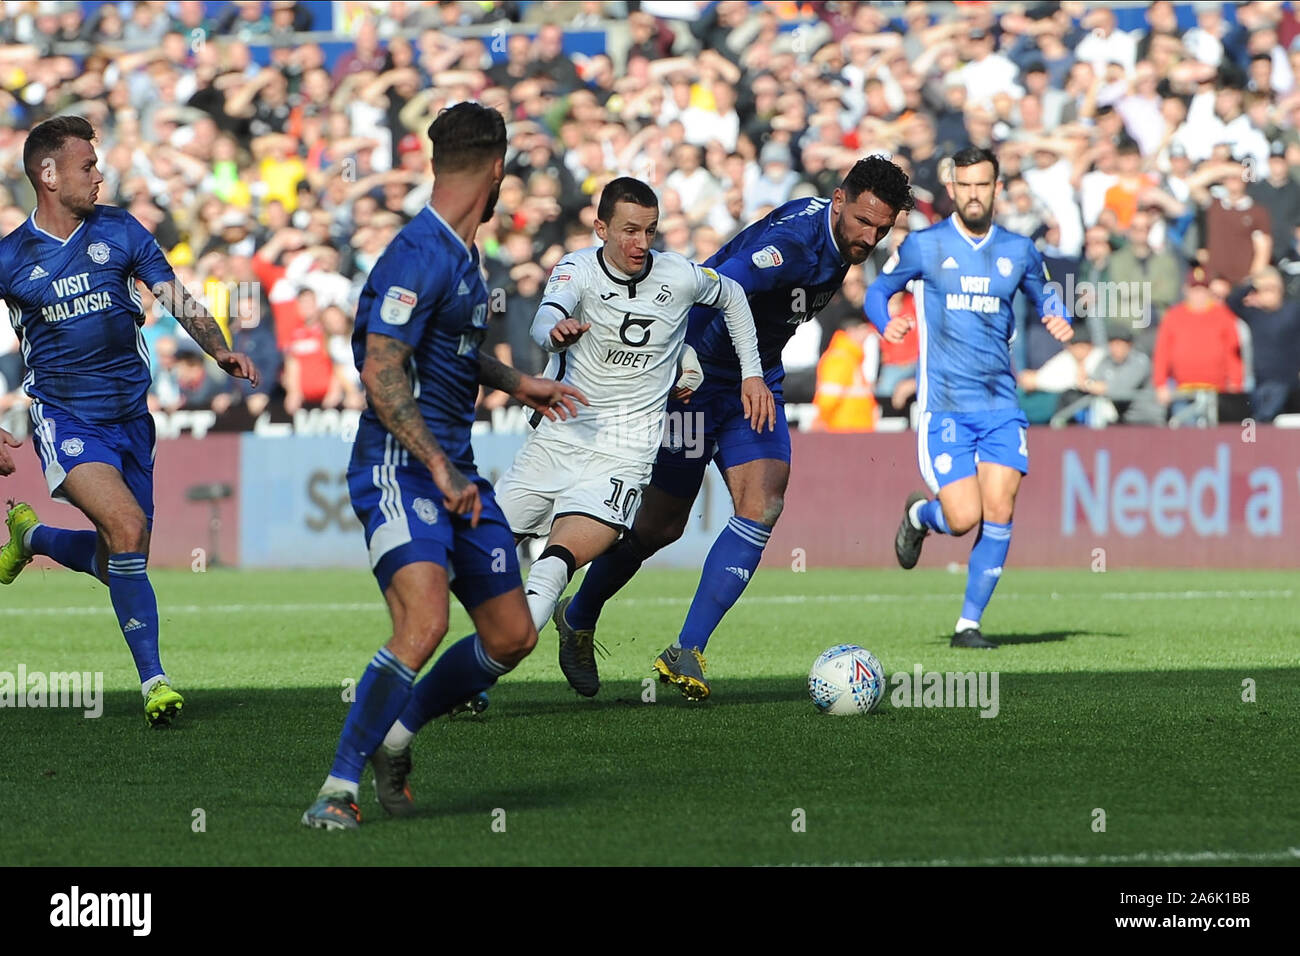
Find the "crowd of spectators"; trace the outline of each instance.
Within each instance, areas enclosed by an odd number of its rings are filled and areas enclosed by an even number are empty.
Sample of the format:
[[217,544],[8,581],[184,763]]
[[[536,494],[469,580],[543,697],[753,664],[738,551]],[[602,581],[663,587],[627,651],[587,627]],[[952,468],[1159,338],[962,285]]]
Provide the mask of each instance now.
[[[187,285],[200,290],[230,337],[264,369],[258,390],[219,377],[173,319],[151,304],[144,331],[155,372],[150,402],[157,410],[355,408],[365,403],[348,347],[356,300],[373,261],[430,197],[427,125],[442,107],[470,97],[500,109],[508,121],[507,173],[495,216],[479,230],[493,303],[489,348],[526,371],[543,367],[527,331],[548,272],[565,252],[594,243],[595,197],[611,177],[628,174],[650,181],[661,198],[661,245],[702,261],[745,225],[791,197],[829,195],[848,167],[867,152],[888,152],[913,178],[918,204],[819,317],[801,326],[785,352],[787,402],[816,401],[816,428],[870,428],[880,415],[903,415],[915,397],[916,340],[888,346],[861,319],[863,292],[904,235],[950,214],[942,158],[968,143],[996,150],[1004,179],[994,221],[1035,238],[1077,321],[1076,343],[1062,348],[1021,308],[1013,355],[1034,421],[1081,404],[1076,420],[1161,423],[1191,390],[1244,395],[1240,409],[1262,421],[1300,406],[1300,182],[1300,21],[1278,3],[1147,5],[1141,29],[1120,31],[1112,8],[1081,3],[649,2],[406,2],[333,4],[339,53],[300,35],[312,22],[302,3],[109,3],[103,5],[0,2],[0,231],[12,231],[35,205],[20,161],[25,129],[55,113],[79,113],[94,123],[105,181],[100,200],[125,207],[152,231]],[[0,322],[0,417],[23,406],[21,356],[8,323]],[[597,30],[609,37],[604,53],[565,54],[566,35]],[[484,395],[485,414],[507,398]],[[915,310],[905,293],[890,308]]]

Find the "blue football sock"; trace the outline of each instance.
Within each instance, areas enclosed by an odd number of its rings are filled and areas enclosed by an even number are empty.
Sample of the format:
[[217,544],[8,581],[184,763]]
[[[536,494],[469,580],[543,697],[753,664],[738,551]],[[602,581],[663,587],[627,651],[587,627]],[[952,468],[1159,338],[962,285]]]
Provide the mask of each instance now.
[[74,531],[39,525],[31,531],[30,546],[34,553],[48,556],[69,569],[97,576],[96,553],[98,534],[94,531]]
[[917,511],[917,517],[924,528],[944,534],[950,534],[951,532],[943,513],[942,505],[938,498],[924,502]]
[[386,648],[381,648],[374,657],[357,685],[355,701],[351,704],[339,741],[330,776],[353,782],[359,782],[367,758],[382,742],[386,733],[410,700],[415,672],[400,661]]
[[977,622],[981,620],[982,614],[990,600],[1000,577],[1009,547],[1012,530],[1012,523],[1002,524],[984,520],[980,535],[972,549],[968,567],[968,578],[963,607],[961,614],[962,618]]
[[484,650],[477,634],[471,634],[461,639],[444,652],[427,674],[414,686],[409,702],[398,718],[409,731],[416,732],[427,722],[449,712],[455,706],[468,700],[478,693],[487,689],[512,668],[489,657]]
[[703,651],[711,635],[725,614],[738,600],[758,566],[771,531],[770,527],[749,519],[733,516],[715,541],[705,561],[698,587],[677,642],[684,648],[694,648]]
[[629,531],[616,545],[592,562],[566,610],[566,620],[572,628],[581,630],[594,629],[603,607],[637,572],[643,563],[653,552],[646,549],[633,532]]
[[159,627],[156,597],[147,575],[147,555],[140,553],[122,553],[109,556],[108,563],[108,583],[110,598],[142,683],[164,673],[158,651]]

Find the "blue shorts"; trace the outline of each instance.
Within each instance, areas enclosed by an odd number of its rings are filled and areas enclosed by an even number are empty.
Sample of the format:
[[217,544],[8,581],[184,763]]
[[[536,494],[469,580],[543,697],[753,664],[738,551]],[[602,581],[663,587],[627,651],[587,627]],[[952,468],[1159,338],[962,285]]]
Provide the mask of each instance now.
[[78,465],[90,462],[106,463],[116,469],[146,516],[147,528],[152,531],[154,510],[153,489],[153,465],[156,448],[156,433],[153,417],[146,413],[123,422],[104,424],[91,424],[83,422],[64,410],[35,400],[30,407],[36,445],[51,497],[68,500],[62,486],[69,472]]
[[761,459],[775,459],[789,464],[791,457],[790,435],[784,409],[782,382],[785,371],[779,366],[766,372],[764,378],[776,401],[775,430],[755,432],[744,414],[739,382],[710,376],[706,369],[705,380],[687,404],[670,399],[667,406],[668,428],[656,461],[650,484],[670,495],[693,500],[700,489],[709,461],[713,460],[722,472],[734,466]]
[[1028,474],[1027,418],[1019,408],[998,411],[974,413],[940,412],[925,412],[918,429],[918,455],[921,473],[931,491],[936,492],[946,485],[977,473],[976,463],[983,462],[998,464],[1013,468],[1024,474]]
[[490,482],[472,473],[465,475],[479,487],[482,510],[477,528],[471,527],[469,517],[450,514],[444,505],[443,495],[424,466],[366,465],[353,462],[348,471],[348,484],[354,511],[364,528],[372,569],[382,593],[387,590],[396,571],[407,565],[428,560],[447,569],[452,592],[467,610],[522,585],[515,544],[508,522],[495,499]]

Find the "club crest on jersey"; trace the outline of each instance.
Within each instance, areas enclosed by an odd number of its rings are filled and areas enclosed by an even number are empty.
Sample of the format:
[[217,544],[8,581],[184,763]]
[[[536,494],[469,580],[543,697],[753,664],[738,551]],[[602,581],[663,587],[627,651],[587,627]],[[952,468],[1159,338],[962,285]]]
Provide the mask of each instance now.
[[1010,276],[1013,268],[1011,260],[1006,257],[999,257],[996,261],[996,267],[998,271],[1004,278]]
[[773,245],[768,245],[752,254],[751,259],[755,266],[761,269],[776,267],[783,264],[783,257],[779,249]]
[[437,508],[431,500],[426,498],[417,498],[412,501],[413,509],[420,520],[429,525],[435,524],[437,520]]
[[410,319],[412,312],[418,301],[417,295],[411,290],[391,285],[385,294],[380,313],[381,319],[386,323],[392,325],[405,325]]
[[665,304],[672,298],[672,292],[669,286],[665,284],[661,284],[660,291],[655,297],[654,301],[658,304]]
[[98,264],[103,264],[108,261],[110,254],[110,250],[108,245],[102,241],[90,244],[87,248],[87,253],[94,262]]
[[64,455],[68,457],[78,457],[84,452],[84,445],[81,439],[77,438],[68,438],[61,443],[60,447]]

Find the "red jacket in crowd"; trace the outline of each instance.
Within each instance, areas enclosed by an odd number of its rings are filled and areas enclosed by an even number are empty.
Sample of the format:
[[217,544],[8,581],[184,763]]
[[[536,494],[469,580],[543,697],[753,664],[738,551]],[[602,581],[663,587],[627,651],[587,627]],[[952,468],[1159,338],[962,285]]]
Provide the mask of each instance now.
[[1235,315],[1221,302],[1214,302],[1205,310],[1195,311],[1184,301],[1169,308],[1161,321],[1154,350],[1152,380],[1156,386],[1165,385],[1171,377],[1178,385],[1205,384],[1223,392],[1241,392],[1243,384],[1243,367]]

